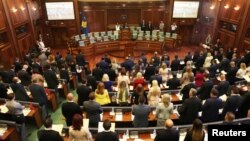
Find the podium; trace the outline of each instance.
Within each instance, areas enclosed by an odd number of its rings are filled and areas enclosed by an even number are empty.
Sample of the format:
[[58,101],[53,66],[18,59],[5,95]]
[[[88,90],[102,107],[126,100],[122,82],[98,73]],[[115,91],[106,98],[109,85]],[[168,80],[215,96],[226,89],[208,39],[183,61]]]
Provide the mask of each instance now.
[[129,29],[124,29],[120,30],[120,40],[123,41],[127,41],[131,40],[131,33]]

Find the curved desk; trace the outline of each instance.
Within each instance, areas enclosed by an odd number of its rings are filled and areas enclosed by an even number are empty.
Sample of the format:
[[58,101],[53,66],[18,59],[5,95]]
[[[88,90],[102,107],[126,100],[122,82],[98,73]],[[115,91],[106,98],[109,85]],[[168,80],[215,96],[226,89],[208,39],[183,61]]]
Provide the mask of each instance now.
[[164,44],[164,42],[154,41],[147,41],[145,40],[141,41],[135,40],[137,41],[122,41],[115,40],[111,41],[107,41],[97,42],[89,45],[87,40],[87,46],[70,47],[69,49],[72,53],[73,54],[77,54],[78,51],[81,51],[86,58],[90,58],[100,54],[108,53],[113,52],[124,52],[124,56],[121,57],[124,57],[129,55],[129,54],[133,56],[133,51],[153,52],[155,51],[162,52]]

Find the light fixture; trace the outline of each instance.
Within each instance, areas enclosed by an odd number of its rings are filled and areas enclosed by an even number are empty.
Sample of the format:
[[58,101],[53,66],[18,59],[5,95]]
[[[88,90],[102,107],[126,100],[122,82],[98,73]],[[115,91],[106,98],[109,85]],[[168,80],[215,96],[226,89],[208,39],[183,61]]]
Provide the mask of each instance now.
[[23,12],[25,9],[22,5],[20,8]]
[[226,9],[228,9],[230,7],[229,4],[227,4],[223,7]]
[[210,8],[212,10],[216,7],[213,5],[211,5]]
[[32,10],[35,11],[38,9],[36,7],[32,7]]
[[238,11],[240,8],[240,6],[238,5],[234,7],[234,10]]
[[13,11],[14,13],[18,11],[17,10],[14,6],[12,9],[12,13]]

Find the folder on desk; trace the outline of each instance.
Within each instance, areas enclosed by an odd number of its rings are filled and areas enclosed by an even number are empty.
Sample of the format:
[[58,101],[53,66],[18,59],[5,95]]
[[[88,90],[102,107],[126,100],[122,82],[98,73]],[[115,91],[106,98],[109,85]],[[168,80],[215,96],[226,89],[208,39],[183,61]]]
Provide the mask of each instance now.
[[[103,124],[103,122],[99,122],[98,125],[98,133],[104,131]],[[110,131],[115,132],[115,123],[111,123],[111,126]]]
[[53,124],[52,126],[52,130],[57,131],[59,133],[61,133],[63,128],[63,124]]

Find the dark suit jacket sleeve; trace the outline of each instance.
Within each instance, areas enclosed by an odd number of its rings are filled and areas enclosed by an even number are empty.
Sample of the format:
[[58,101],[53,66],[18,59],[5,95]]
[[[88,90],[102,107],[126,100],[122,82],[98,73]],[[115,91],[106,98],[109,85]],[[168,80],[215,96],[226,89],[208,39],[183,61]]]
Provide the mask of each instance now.
[[101,114],[103,111],[102,107],[98,104],[99,108],[99,113]]
[[185,112],[187,105],[187,100],[185,100],[181,107],[178,111],[181,115],[182,114]]
[[185,135],[184,141],[192,141],[192,136],[190,132],[187,132],[186,137]]

